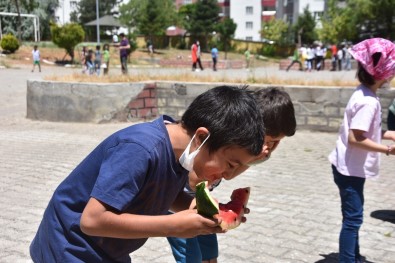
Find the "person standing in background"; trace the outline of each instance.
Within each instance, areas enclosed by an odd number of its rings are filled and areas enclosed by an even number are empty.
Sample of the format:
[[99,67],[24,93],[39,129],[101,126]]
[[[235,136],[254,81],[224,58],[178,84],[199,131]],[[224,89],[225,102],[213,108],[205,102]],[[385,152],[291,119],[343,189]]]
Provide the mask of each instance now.
[[96,47],[95,54],[94,65],[95,71],[98,77],[100,74],[100,70],[101,66],[102,56],[100,49],[101,49],[100,45],[97,45]]
[[201,53],[200,42],[198,41],[196,41],[197,49],[197,63],[199,66],[200,70],[204,71],[202,70],[204,70],[201,62]]
[[332,66],[331,71],[336,71],[337,63],[337,51],[338,53],[337,47],[334,43],[331,47],[331,58]]
[[193,43],[191,47],[191,51],[192,65],[192,71],[196,71],[197,58],[197,54],[198,48],[196,44],[197,43]]
[[123,74],[127,74],[128,72],[128,68],[127,64],[128,62],[128,58],[130,47],[129,41],[125,35],[124,33],[120,33],[121,40],[119,45],[118,45],[120,53],[120,59],[122,72]]
[[216,68],[218,56],[218,50],[215,44],[211,50],[212,59],[213,63],[213,70],[216,71],[217,71],[217,66]]
[[104,75],[108,75],[109,67],[110,54],[109,49],[109,45],[107,44],[106,43],[103,47],[103,63],[102,65],[103,69],[103,73]]
[[251,59],[250,49],[249,51],[248,47],[244,53],[246,64],[246,69],[248,70],[250,66],[250,57]]
[[32,53],[33,61],[33,68],[31,72],[34,72],[36,64],[37,66],[38,64],[39,72],[41,72],[40,59],[40,51],[38,50],[38,46],[36,45],[34,45]]

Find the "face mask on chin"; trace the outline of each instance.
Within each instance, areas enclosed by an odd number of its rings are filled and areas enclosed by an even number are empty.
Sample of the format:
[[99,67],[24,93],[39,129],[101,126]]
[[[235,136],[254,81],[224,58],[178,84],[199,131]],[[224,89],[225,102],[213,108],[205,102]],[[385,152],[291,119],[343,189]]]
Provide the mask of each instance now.
[[208,134],[208,135],[203,142],[194,152],[190,153],[190,150],[191,144],[194,139],[196,135],[196,133],[192,138],[188,145],[182,154],[179,159],[179,161],[182,167],[190,172],[193,170],[194,159],[200,151],[201,148],[208,139],[210,136],[210,134]]

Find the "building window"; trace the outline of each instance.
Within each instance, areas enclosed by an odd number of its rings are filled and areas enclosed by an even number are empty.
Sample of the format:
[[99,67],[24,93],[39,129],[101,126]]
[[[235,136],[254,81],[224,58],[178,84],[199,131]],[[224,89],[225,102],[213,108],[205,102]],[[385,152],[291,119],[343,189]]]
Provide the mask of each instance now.
[[252,15],[253,13],[253,7],[251,6],[246,6],[246,15]]
[[247,36],[246,39],[248,41],[252,41],[253,39],[253,37],[251,36]]
[[253,29],[253,22],[246,22],[246,29]]
[[192,0],[185,0],[183,1],[184,5],[188,4],[192,4]]

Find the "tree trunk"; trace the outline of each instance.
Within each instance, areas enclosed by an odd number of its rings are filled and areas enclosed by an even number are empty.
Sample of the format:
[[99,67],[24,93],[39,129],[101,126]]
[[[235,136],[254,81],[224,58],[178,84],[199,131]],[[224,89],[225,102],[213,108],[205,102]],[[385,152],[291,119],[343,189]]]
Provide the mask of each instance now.
[[20,14],[19,1],[20,0],[15,0],[16,10],[17,8],[18,19],[17,36],[17,37],[20,43],[22,40],[21,33],[22,23]]

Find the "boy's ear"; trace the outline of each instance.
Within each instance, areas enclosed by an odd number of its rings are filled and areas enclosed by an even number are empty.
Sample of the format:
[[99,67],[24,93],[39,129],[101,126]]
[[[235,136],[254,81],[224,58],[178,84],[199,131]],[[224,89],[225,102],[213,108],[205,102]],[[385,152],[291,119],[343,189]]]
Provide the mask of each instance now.
[[196,131],[195,133],[197,138],[199,139],[199,144],[203,143],[204,140],[209,136],[209,132],[207,128],[203,127],[199,127]]

